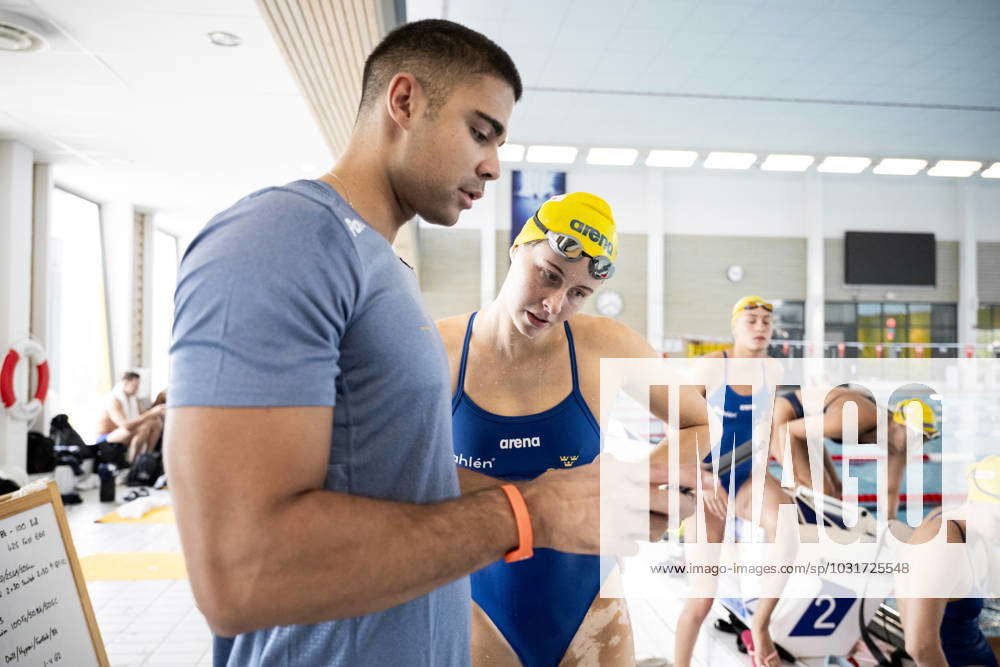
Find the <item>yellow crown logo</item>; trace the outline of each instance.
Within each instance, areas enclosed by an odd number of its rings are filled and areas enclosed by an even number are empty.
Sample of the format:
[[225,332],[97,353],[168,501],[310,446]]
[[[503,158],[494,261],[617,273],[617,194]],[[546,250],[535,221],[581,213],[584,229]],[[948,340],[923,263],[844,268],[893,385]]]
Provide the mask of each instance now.
[[564,467],[572,467],[574,463],[578,460],[579,456],[560,456],[560,461],[563,463]]

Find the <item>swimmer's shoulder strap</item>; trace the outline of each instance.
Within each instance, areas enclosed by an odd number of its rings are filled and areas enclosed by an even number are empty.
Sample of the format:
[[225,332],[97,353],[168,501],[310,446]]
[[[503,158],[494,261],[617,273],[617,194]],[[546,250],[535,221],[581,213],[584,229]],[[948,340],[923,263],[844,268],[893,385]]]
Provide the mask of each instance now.
[[464,338],[457,381],[454,401],[464,393],[464,381],[466,372],[469,348],[470,341],[472,336],[474,322],[478,311],[472,313],[468,321],[467,327]]

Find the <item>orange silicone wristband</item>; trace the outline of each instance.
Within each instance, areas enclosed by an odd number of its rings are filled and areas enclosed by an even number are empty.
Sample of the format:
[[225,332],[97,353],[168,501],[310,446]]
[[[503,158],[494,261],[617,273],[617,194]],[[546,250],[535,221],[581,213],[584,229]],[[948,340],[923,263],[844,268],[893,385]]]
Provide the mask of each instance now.
[[525,560],[533,556],[533,535],[529,512],[523,497],[517,487],[512,484],[505,484],[500,487],[506,495],[510,503],[517,526],[519,543],[517,547],[506,554],[504,560],[509,563]]

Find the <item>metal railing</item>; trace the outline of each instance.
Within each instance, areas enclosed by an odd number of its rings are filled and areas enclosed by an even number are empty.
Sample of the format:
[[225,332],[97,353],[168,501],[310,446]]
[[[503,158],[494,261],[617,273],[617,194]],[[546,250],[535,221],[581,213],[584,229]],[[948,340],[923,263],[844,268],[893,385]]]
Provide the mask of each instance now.
[[[877,358],[1000,358],[1000,344],[994,343],[963,344],[934,342],[930,343],[839,341],[825,341],[822,345],[822,356],[830,358],[860,357]],[[683,336],[683,356],[700,356],[716,350],[727,349],[732,346],[732,341],[726,338],[710,336]],[[802,340],[783,339],[771,342],[768,349],[769,355],[774,357],[795,358],[814,356],[813,343]]]

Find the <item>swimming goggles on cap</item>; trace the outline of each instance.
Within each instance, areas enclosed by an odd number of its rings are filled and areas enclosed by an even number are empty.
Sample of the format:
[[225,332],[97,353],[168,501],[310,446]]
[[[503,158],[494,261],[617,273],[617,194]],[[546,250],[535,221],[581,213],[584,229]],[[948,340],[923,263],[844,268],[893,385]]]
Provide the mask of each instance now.
[[589,258],[588,271],[593,278],[602,280],[610,278],[615,274],[615,267],[611,259],[604,255],[593,257],[586,254],[579,240],[573,236],[553,231],[547,228],[539,219],[537,213],[532,218],[533,222],[545,235],[549,245],[553,251],[568,261],[576,262],[585,256]]
[[759,307],[762,308],[768,312],[773,312],[773,306],[771,303],[761,300],[752,300],[747,302],[743,305],[742,310],[751,310]]

